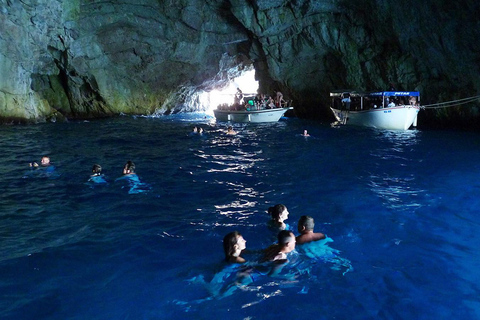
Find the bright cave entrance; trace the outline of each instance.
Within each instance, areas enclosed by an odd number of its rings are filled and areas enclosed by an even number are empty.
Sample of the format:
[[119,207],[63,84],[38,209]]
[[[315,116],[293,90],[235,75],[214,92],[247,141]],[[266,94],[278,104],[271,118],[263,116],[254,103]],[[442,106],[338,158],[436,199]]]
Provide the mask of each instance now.
[[235,94],[238,88],[242,91],[244,96],[255,96],[259,87],[259,83],[255,78],[255,70],[253,67],[244,71],[238,72],[235,77],[229,77],[229,79],[222,87],[200,93],[198,98],[199,100],[199,104],[203,106],[206,114],[213,115],[213,110],[222,104],[233,104]]

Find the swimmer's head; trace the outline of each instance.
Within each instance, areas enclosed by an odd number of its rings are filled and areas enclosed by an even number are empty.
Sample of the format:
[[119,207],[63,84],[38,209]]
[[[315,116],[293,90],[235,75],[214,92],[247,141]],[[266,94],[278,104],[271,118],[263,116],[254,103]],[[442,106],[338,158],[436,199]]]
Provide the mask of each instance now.
[[229,233],[224,237],[223,242],[223,246],[226,260],[229,260],[230,257],[235,256],[235,254],[240,252],[246,248],[246,242],[241,234],[237,231],[234,231]]
[[135,173],[135,165],[132,161],[128,161],[125,165],[123,171],[123,173],[124,175],[131,174]]
[[285,205],[281,204],[275,204],[277,205],[268,208],[268,212],[271,216],[273,220],[277,221],[282,222],[288,218],[289,213]]
[[300,217],[298,224],[298,230],[299,232],[306,231],[313,231],[315,223],[314,224],[314,219],[310,216],[304,215]]
[[43,156],[41,159],[41,165],[44,166],[48,166],[50,163],[50,158],[47,156]]
[[282,247],[288,249],[284,252],[289,252],[294,250],[295,248],[296,241],[295,236],[292,231],[285,230],[283,230],[278,233],[277,240],[278,238],[278,244]]
[[92,168],[92,175],[100,175],[102,170],[102,167],[99,165],[98,164],[94,164]]

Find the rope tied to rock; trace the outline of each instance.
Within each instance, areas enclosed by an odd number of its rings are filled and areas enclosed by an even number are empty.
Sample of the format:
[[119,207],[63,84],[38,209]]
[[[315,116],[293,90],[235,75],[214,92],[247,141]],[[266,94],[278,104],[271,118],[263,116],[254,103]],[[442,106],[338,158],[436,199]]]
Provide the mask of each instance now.
[[466,98],[455,100],[444,102],[434,104],[424,105],[420,107],[423,109],[432,109],[445,108],[457,106],[470,103],[476,101],[474,100],[480,99],[480,95],[477,95],[477,96]]

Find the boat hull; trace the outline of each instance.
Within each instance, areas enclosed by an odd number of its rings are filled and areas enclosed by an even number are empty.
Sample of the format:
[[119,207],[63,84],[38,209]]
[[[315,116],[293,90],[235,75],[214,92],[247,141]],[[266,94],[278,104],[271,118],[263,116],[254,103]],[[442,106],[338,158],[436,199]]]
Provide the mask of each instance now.
[[215,109],[214,113],[216,120],[220,121],[229,122],[240,122],[245,123],[250,122],[254,123],[273,122],[277,122],[284,115],[287,110],[292,109],[292,107],[284,108],[270,109],[251,111],[241,111],[221,110]]
[[408,130],[416,121],[419,110],[419,106],[404,105],[387,108],[380,108],[361,111],[348,111],[331,108],[337,120],[343,124],[370,127],[391,130]]

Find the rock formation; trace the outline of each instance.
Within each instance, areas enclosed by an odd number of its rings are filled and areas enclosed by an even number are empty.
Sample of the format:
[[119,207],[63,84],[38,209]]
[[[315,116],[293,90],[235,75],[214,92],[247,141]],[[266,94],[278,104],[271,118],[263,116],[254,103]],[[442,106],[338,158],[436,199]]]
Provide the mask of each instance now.
[[[478,95],[480,91],[479,70],[480,55],[478,14],[480,5],[472,0],[448,1],[376,0],[131,0],[0,0],[0,117],[5,121],[41,121],[46,119],[103,117],[121,113],[138,114],[166,113],[202,108],[201,104],[185,103],[194,100],[197,91],[223,85],[228,80],[225,56],[231,57],[228,67],[253,63],[263,92],[279,89],[295,102],[295,112],[302,117],[330,118],[328,91],[341,89],[372,90],[385,89],[391,82],[400,90],[421,90],[423,104],[433,103]],[[423,113],[429,121],[448,119],[478,124],[479,120],[477,104]]]

